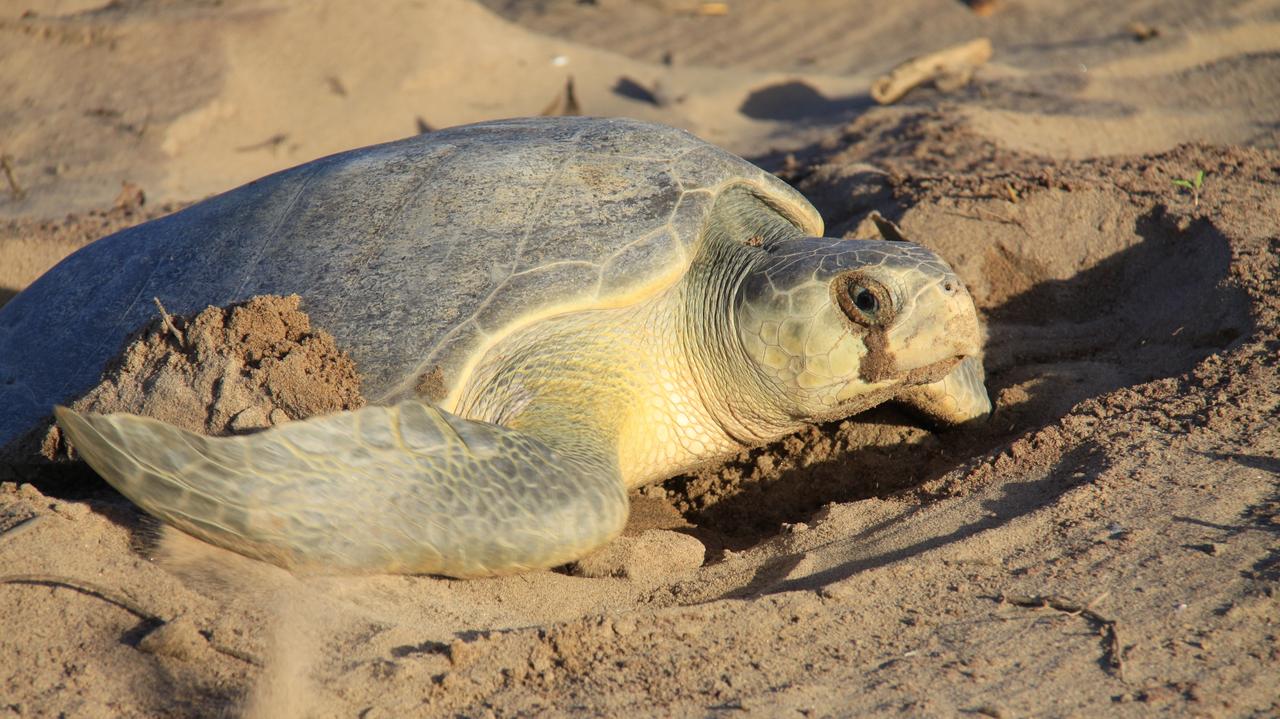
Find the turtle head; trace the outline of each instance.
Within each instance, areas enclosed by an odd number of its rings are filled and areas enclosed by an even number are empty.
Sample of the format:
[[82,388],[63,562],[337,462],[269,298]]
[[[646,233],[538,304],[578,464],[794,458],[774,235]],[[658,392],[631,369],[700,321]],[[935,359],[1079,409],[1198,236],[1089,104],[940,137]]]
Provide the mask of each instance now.
[[931,250],[907,241],[798,238],[768,244],[739,287],[735,304],[737,334],[752,366],[786,406],[781,409],[794,419],[825,419],[849,415],[890,398],[909,386],[938,382],[965,358],[980,354],[980,333],[974,302],[950,266]]

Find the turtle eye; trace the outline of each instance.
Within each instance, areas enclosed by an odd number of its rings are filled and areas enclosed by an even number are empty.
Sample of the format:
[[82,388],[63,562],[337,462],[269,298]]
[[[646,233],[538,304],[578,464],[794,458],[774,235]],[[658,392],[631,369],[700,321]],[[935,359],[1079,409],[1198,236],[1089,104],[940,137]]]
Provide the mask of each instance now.
[[854,304],[856,308],[866,315],[873,317],[877,314],[879,307],[879,302],[873,293],[868,288],[858,288],[854,297]]
[[846,316],[854,322],[862,325],[873,326],[883,325],[890,321],[892,313],[887,290],[877,282],[864,277],[853,276],[844,278],[842,285],[837,285],[836,300]]

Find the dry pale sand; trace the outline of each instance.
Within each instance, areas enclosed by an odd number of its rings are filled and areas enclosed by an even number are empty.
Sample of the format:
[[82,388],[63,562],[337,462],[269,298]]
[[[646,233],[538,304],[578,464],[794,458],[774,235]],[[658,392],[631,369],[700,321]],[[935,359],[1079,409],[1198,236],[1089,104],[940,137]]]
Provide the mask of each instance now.
[[[816,202],[834,235],[861,235],[874,208],[950,259],[971,289],[988,326],[987,359],[996,418],[982,430],[934,432],[892,407],[821,427],[637,493],[627,538],[578,568],[495,579],[294,576],[162,531],[81,466],[1,466],[0,575],[26,577],[0,586],[0,712],[20,716],[483,716],[585,714],[664,716],[1280,716],[1280,75],[1280,1],[1003,1],[985,17],[952,0],[731,2],[727,16],[703,16],[683,0],[400,3],[0,0],[0,149],[13,180],[0,179],[0,303],[70,251],[100,236],[260,175],[322,154],[458,122],[541,112],[572,77],[583,112],[640,116],[686,127],[772,168]],[[872,106],[869,82],[900,59],[981,35],[992,37],[996,55],[966,89],[918,89],[893,108]],[[284,303],[280,341],[306,341],[305,319]],[[212,314],[193,323],[212,332],[241,318]],[[1204,185],[1195,194],[1172,184],[1204,170]],[[125,180],[144,189],[147,203],[120,188]],[[1133,22],[1158,31],[1140,42]],[[209,384],[198,366],[178,373]],[[340,368],[328,346],[314,356]],[[244,391],[275,392],[257,378]]]

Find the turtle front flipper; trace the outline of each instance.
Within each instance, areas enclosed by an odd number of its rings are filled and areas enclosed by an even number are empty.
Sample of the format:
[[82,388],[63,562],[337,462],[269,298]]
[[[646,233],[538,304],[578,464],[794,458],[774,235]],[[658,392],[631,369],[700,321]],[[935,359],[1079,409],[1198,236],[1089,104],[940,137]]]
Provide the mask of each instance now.
[[432,573],[461,577],[491,575],[555,566],[575,559],[619,534],[628,514],[628,502],[614,458],[568,456],[531,435],[489,423],[466,420],[415,400],[390,407],[372,407],[289,423],[251,435],[215,438],[198,435],[152,419],[127,414],[83,415],[59,406],[56,416],[79,454],[110,484],[149,513],[190,534],[233,551],[287,567],[379,572]]
[[984,420],[991,415],[992,405],[985,384],[985,374],[980,357],[970,356],[962,360],[942,379],[932,383],[911,387],[896,398],[913,410],[936,422],[949,425],[958,425],[977,420]]

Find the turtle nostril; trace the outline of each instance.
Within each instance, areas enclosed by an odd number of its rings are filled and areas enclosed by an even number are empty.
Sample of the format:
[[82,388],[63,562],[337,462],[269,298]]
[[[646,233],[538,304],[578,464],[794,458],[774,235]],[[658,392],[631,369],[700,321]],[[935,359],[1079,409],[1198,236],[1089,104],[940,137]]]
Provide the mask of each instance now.
[[956,289],[956,284],[949,280],[943,282],[943,289],[947,294],[951,294],[955,293]]

